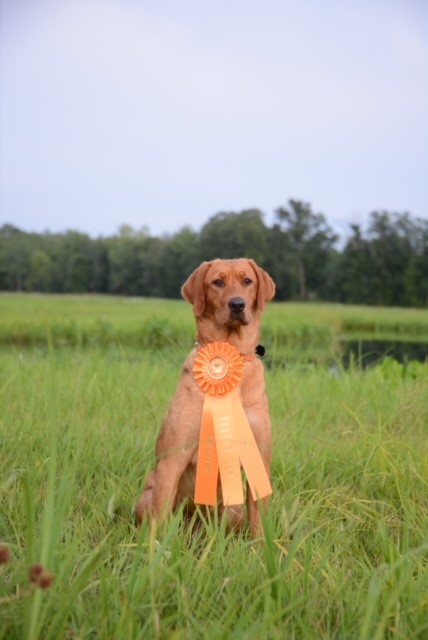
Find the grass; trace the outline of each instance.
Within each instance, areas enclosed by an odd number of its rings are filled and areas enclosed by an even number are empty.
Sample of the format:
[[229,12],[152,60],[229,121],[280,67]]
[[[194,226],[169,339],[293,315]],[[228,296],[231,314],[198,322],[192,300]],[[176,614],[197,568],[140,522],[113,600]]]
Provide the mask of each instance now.
[[[284,368],[271,365],[266,373],[273,425],[272,502],[264,523],[264,542],[227,534],[222,523],[205,517],[200,531],[191,533],[178,512],[157,528],[147,523],[136,529],[132,509],[147,473],[154,462],[154,442],[194,331],[190,312],[185,303],[82,297],[1,296],[0,333],[18,321],[28,335],[45,335],[24,344],[12,341],[0,349],[0,542],[7,547],[11,559],[0,566],[0,640],[145,638],[273,639],[422,639],[428,637],[428,438],[428,363],[400,364],[389,358],[364,371],[352,363],[349,369],[295,363]],[[278,322],[299,329],[299,322],[331,327],[332,319],[367,311],[323,306],[274,305],[266,314],[270,351],[275,351]],[[87,340],[58,342],[51,327],[72,322],[80,335],[102,320],[108,322],[115,339],[110,344]],[[180,346],[176,340],[146,349],[142,343],[132,346],[127,338],[145,326],[160,327],[165,320],[185,338]],[[409,327],[423,325],[424,313],[398,314]],[[34,565],[44,568],[45,582],[34,576]]]
[[[192,535],[178,513],[157,529],[147,524],[138,530],[133,523],[132,508],[146,474],[154,460],[154,442],[161,417],[173,392],[184,351],[173,349],[152,354],[117,348],[20,350],[8,348],[1,352],[0,384],[1,480],[0,532],[11,553],[10,561],[0,567],[0,638],[286,638],[425,638],[428,632],[426,610],[428,603],[428,522],[427,365],[418,364],[411,370],[389,362],[367,371],[332,372],[320,367],[293,367],[288,370],[273,369],[267,372],[274,436],[273,475],[274,496],[265,523],[265,543],[227,535],[222,524],[207,520],[199,533]],[[28,570],[39,562],[55,577],[50,588],[42,589],[29,582]]]
[[[119,344],[142,348],[155,348],[191,344],[194,334],[194,322],[187,303],[181,300],[165,300],[84,295],[80,296],[0,294],[1,321],[0,326],[0,344],[22,346],[45,346],[50,343],[56,346],[108,346]],[[420,341],[428,343],[428,310],[417,309],[385,308],[308,303],[273,303],[268,306],[264,317],[263,336],[274,349],[287,353],[297,347],[300,352],[305,348],[313,354],[317,351],[320,356],[334,354],[339,340],[361,338]]]
[[126,344],[137,347],[152,347],[171,346],[185,340],[190,342],[194,333],[193,320],[188,307],[183,301],[101,296],[20,295],[0,294],[1,319],[0,328],[0,344],[23,346],[46,346],[50,344],[57,346],[108,346],[116,344]]

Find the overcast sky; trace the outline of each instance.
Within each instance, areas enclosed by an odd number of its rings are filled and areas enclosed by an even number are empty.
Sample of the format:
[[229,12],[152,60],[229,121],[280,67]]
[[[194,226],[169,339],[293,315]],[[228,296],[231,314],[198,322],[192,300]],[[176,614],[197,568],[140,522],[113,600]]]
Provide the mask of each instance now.
[[274,209],[293,198],[307,201],[341,233],[346,233],[350,222],[365,223],[370,210],[386,209],[428,218],[428,2],[424,0],[215,0],[0,0],[0,224],[8,222],[29,231],[78,229],[94,236],[114,234],[122,223],[147,228],[152,235],[174,233],[187,224],[197,231],[214,213],[257,207],[266,213],[266,224],[271,224]]

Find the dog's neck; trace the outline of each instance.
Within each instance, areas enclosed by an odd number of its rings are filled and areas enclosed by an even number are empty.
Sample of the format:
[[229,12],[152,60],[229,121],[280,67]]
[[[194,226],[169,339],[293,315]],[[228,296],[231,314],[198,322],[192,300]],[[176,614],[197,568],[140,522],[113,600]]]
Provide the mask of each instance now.
[[223,327],[220,328],[212,323],[204,322],[198,324],[198,330],[196,340],[198,347],[203,347],[210,343],[219,341],[228,343],[233,345],[242,355],[247,356],[255,354],[259,339],[259,328],[258,323],[252,323],[251,325],[241,326],[237,328]]

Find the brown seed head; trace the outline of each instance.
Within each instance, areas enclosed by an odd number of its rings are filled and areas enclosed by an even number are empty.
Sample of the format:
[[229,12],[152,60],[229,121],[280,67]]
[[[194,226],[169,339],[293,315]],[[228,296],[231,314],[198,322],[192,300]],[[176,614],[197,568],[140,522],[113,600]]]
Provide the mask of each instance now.
[[44,571],[43,565],[41,563],[37,563],[33,565],[32,566],[29,571],[29,577],[30,581],[34,583],[38,583],[40,577]]
[[38,582],[38,586],[42,589],[49,589],[51,586],[53,582],[54,578],[53,574],[45,570],[44,570],[40,576]]
[[0,544],[0,565],[5,564],[10,561],[11,557],[11,555],[9,549],[6,545],[2,544]]

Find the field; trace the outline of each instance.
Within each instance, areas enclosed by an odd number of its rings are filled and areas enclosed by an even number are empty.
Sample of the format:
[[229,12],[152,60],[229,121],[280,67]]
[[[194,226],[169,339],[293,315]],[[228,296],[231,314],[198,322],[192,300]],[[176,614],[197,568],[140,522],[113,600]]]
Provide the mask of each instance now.
[[[186,341],[191,343],[194,333],[194,322],[188,306],[182,301],[83,295],[79,296],[0,294],[0,344],[11,344],[19,346],[46,346],[49,342],[55,346],[107,346],[115,344],[155,348],[169,346],[182,346]],[[289,304],[273,303],[268,306],[264,317],[263,336],[272,348],[297,344],[301,347],[309,343],[330,349],[336,337],[355,338],[374,338],[424,341],[428,343],[428,310],[396,308],[380,308],[333,304]]]
[[[413,362],[402,365],[388,358],[372,368],[325,366],[323,356],[309,363],[308,352],[331,353],[335,336],[375,335],[427,339],[428,311],[381,310],[323,305],[271,305],[265,317],[263,342],[271,355],[266,375],[273,423],[274,447],[272,473],[274,491],[262,541],[226,534],[223,523],[205,518],[202,529],[192,533],[178,513],[157,528],[149,523],[138,529],[133,522],[133,505],[154,458],[154,443],[162,416],[173,393],[182,360],[193,341],[192,309],[183,302],[82,297],[0,296],[0,546],[0,614],[0,639],[103,638],[246,639],[422,639],[428,637],[428,364]],[[275,354],[294,354],[290,365],[276,365]]]

